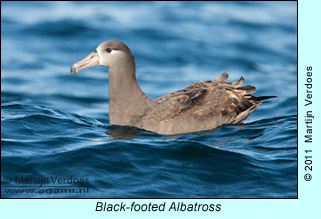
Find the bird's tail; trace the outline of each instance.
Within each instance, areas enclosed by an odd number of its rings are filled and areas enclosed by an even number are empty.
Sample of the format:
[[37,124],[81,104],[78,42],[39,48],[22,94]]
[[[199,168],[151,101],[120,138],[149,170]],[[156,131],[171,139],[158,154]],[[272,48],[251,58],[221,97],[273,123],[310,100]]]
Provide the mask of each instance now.
[[278,96],[261,96],[259,97],[251,96],[250,100],[251,98],[251,100],[260,101],[272,98],[276,98]]

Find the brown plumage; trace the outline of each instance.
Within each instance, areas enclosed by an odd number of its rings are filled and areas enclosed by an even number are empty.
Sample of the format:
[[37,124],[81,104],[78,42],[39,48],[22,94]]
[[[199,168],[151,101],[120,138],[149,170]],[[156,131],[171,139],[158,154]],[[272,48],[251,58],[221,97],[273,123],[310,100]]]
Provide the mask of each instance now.
[[107,41],[98,46],[96,50],[83,60],[74,64],[70,70],[73,74],[83,69],[96,65],[103,65],[109,68],[110,124],[117,125],[134,126],[154,132],[162,134],[175,134],[207,130],[216,128],[223,125],[234,124],[242,122],[261,104],[264,99],[272,98],[274,96],[256,97],[251,95],[257,90],[254,86],[248,85],[240,87],[244,80],[242,76],[237,82],[227,82],[228,74],[224,73],[213,81],[200,81],[189,86],[184,89],[161,97],[155,100],[150,99],[140,88],[137,82],[135,74],[135,60],[133,55],[130,50],[126,45],[119,41],[111,40],[113,41]]
[[[189,125],[200,123],[194,129],[193,131],[198,131],[212,129],[227,124],[236,124],[244,121],[250,113],[254,111],[262,102],[257,100],[257,98],[251,95],[257,90],[254,86],[249,85],[240,87],[245,79],[242,76],[237,82],[227,82],[228,74],[224,73],[213,81],[201,81],[188,86],[184,89],[173,93],[168,94],[157,99],[155,101],[162,110],[158,110],[157,118],[159,122],[168,123],[172,120],[182,121],[183,118],[186,118],[186,122],[185,127],[170,127],[176,133],[180,132],[179,130],[189,131],[190,129]],[[260,100],[264,99],[273,98],[273,96],[263,97]],[[167,112],[166,114],[161,112]]]

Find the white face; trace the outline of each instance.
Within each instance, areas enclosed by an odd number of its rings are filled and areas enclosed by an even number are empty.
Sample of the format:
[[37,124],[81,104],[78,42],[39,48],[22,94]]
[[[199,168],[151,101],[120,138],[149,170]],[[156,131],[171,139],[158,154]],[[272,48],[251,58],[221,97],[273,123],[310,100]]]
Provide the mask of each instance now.
[[116,60],[120,60],[124,58],[125,54],[123,51],[114,49],[107,47],[108,48],[103,47],[102,48],[100,44],[100,46],[98,46],[96,50],[98,54],[99,60],[99,65],[101,65],[105,66],[109,68],[111,64],[111,63],[116,62],[118,61]]
[[112,65],[119,66],[123,65],[123,63],[132,63],[134,66],[135,64],[134,58],[130,50],[126,45],[119,41],[113,40],[109,41],[106,41],[100,44],[95,51],[90,54],[85,58],[82,60],[74,64],[71,68],[71,73],[74,74],[82,70],[96,65],[100,65],[108,67],[108,68],[112,66]]

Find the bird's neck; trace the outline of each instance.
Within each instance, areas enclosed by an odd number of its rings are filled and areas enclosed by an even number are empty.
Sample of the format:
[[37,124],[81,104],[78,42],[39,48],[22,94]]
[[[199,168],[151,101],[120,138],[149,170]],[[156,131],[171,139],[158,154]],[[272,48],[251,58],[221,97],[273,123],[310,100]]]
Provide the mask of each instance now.
[[152,100],[142,91],[137,82],[135,74],[135,63],[134,66],[123,65],[112,68],[109,68],[109,119],[111,125],[118,125],[139,126],[139,124],[136,124],[145,113],[147,108],[151,104]]

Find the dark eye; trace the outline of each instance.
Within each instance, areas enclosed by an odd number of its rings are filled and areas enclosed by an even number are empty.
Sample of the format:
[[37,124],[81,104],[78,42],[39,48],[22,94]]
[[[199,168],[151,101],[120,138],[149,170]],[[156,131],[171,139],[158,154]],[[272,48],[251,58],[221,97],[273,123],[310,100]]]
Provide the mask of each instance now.
[[111,48],[107,48],[106,50],[109,54],[112,50]]

